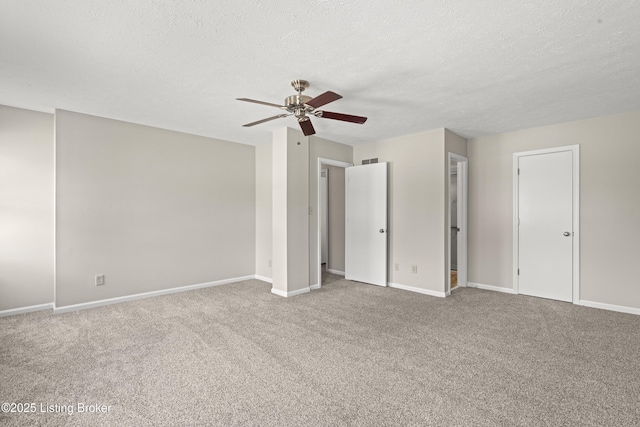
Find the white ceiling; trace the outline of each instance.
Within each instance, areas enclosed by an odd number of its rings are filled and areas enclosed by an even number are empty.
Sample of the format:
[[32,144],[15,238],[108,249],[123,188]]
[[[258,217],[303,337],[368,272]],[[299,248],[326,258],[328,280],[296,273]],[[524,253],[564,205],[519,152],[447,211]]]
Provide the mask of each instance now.
[[429,0],[238,0],[234,1],[176,0],[129,0],[111,1],[81,0],[1,0],[0,5],[0,104],[52,112],[54,107],[249,144],[269,142],[274,128],[297,125],[293,116],[249,128],[240,125],[280,113],[276,108],[235,101],[238,96],[279,103],[294,92],[289,83],[293,79],[307,79],[312,85],[305,93],[312,97],[330,89],[345,97],[321,109],[370,117],[364,126],[317,118],[312,119],[319,137],[354,145],[445,127],[467,138],[640,109],[640,6],[636,0]]

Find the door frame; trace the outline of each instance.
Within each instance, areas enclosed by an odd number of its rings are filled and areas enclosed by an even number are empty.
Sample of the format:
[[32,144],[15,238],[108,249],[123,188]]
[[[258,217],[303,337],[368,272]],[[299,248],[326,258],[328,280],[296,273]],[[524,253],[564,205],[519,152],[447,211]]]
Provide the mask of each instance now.
[[[321,263],[324,256],[324,252],[326,251],[326,262],[327,268],[329,261],[329,231],[328,227],[329,197],[328,190],[329,174],[329,170],[324,164],[321,169],[318,178],[320,182],[319,190],[321,190],[324,195],[324,200],[321,194],[319,192],[319,203],[317,207],[317,214],[323,229],[320,233],[321,239],[320,245],[321,251]],[[324,246],[322,240],[326,240],[326,246]],[[327,174],[324,178],[322,174],[324,172]]]
[[549,154],[553,153],[570,151],[572,152],[573,180],[573,190],[572,199],[573,213],[572,217],[573,223],[572,284],[572,304],[579,304],[580,298],[580,280],[579,273],[580,247],[579,204],[580,186],[580,156],[579,144],[557,147],[513,153],[513,218],[512,222],[513,226],[513,289],[515,294],[519,294],[519,277],[518,273],[519,259],[519,226],[518,222],[519,214],[519,180],[518,169],[520,157]]
[[450,182],[451,170],[451,161],[457,162],[458,186],[459,190],[457,196],[458,223],[461,230],[457,238],[458,260],[457,259],[458,275],[458,285],[455,287],[466,287],[468,282],[468,233],[467,229],[468,219],[468,158],[448,151],[447,162],[447,195],[446,222],[445,220],[447,238],[446,239],[446,295],[450,295],[451,291],[451,202]]
[[[326,165],[347,168],[355,165],[352,163],[326,158],[318,157],[317,160],[317,202],[316,206],[317,214],[317,258],[316,262],[318,267],[317,270],[317,287],[314,286],[313,289],[319,289],[322,285],[321,250],[321,222],[319,213],[320,199],[320,177],[322,165]],[[328,266],[328,259],[327,261],[327,268]]]

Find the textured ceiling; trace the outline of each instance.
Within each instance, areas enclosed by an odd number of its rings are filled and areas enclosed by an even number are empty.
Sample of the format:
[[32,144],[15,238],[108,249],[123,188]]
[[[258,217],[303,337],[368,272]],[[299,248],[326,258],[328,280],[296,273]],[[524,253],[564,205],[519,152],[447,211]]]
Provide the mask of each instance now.
[[313,120],[318,136],[355,145],[446,126],[466,138],[640,109],[640,7],[636,0],[528,0],[516,1],[494,0],[238,0],[234,1],[172,0],[99,1],[91,0],[1,0],[0,5],[0,104],[51,112],[59,108],[249,144],[269,142],[273,128],[297,125],[293,116],[249,128],[240,125],[280,113],[276,108],[235,101],[238,96],[279,103],[294,92],[289,83],[293,79],[308,79],[312,86],[304,93],[313,96],[331,89],[345,98],[326,106],[326,110],[368,116],[369,122],[359,125],[318,118]]

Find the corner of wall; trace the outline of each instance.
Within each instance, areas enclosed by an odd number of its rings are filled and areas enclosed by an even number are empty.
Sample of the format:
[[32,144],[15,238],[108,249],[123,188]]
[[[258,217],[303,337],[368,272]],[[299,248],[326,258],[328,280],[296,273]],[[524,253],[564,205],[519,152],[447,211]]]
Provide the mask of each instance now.
[[51,304],[54,297],[54,232],[55,192],[52,183],[54,179],[54,116],[50,114],[0,105],[0,201],[0,234],[3,238],[0,254],[0,312],[11,313]]

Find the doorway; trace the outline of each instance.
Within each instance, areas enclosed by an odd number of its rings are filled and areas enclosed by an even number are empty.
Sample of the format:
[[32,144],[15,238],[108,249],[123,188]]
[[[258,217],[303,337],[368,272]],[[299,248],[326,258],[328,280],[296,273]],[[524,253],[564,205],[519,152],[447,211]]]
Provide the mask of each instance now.
[[321,226],[321,264],[325,270],[328,262],[329,240],[329,195],[328,191],[329,175],[329,170],[325,165],[320,171],[319,181],[320,179],[318,213]]
[[467,285],[467,218],[468,158],[453,153],[448,153],[448,161],[447,222],[447,255],[446,294],[450,295],[451,291]]
[[[345,207],[344,192],[344,169],[354,165],[351,163],[324,158],[318,158],[317,168],[318,174],[318,200],[317,231],[318,235],[317,262],[318,268],[317,285],[314,289],[321,287],[323,283],[323,278],[330,276],[334,278],[343,277],[345,256],[344,251],[344,211]],[[321,177],[325,169],[326,178]],[[342,219],[340,221],[340,213],[342,209]],[[324,246],[326,242],[326,253]],[[322,188],[326,185],[326,189]]]
[[548,149],[514,153],[514,288],[516,293],[562,301],[578,303],[579,298],[579,283],[578,279],[579,249],[578,233],[579,229],[579,145]]

